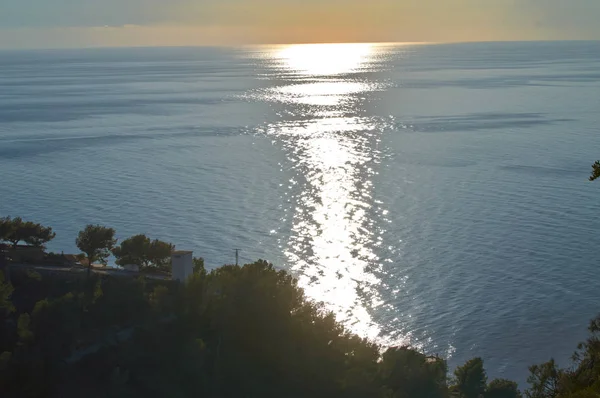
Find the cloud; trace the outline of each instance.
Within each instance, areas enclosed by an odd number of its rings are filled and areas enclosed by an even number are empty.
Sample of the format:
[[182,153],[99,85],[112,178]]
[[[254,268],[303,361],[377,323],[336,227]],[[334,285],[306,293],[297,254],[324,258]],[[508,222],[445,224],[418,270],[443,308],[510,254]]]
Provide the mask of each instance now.
[[[144,26],[128,24],[121,26],[106,26],[84,27],[0,29],[0,48],[9,49],[63,48],[122,47],[163,46],[198,46],[256,44],[268,42],[273,39],[271,29],[250,29],[245,27],[205,26],[155,25]],[[278,36],[281,43],[293,42],[302,36],[302,31],[298,32],[292,30]]]
[[596,22],[596,16],[600,14],[600,0],[438,0],[147,0],[28,0],[1,0],[3,4],[0,16],[0,47],[54,47],[136,45],[187,45],[302,42],[373,41],[432,41],[436,42],[501,40],[600,39],[600,27]]

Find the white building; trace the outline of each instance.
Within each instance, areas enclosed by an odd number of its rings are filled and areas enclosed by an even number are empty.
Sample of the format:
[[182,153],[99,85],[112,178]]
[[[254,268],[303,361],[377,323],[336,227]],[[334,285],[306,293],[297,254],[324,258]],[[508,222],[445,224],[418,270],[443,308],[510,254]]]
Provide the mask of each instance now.
[[173,251],[171,256],[172,264],[172,279],[182,282],[186,280],[190,276],[193,274],[193,251]]

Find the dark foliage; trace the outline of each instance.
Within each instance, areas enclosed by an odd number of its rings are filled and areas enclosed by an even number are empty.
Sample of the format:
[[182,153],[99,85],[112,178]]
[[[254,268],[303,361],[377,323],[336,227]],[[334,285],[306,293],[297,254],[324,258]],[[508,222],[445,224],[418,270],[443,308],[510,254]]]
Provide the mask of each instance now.
[[85,253],[88,259],[88,275],[91,267],[95,261],[100,261],[104,263],[109,256],[117,241],[114,237],[115,233],[114,229],[101,226],[102,225],[87,225],[85,229],[79,232],[76,242],[77,247],[84,253]]
[[27,221],[23,221],[20,217],[13,218],[9,217],[0,218],[0,241],[10,242],[15,248],[21,241],[32,246],[42,247],[56,236],[51,227],[44,227],[43,225]]
[[485,398],[521,398],[521,394],[516,383],[512,381],[504,379],[495,379],[488,384],[485,395]]
[[173,244],[161,241],[157,239],[153,241],[145,235],[136,235],[125,240],[118,246],[114,248],[112,252],[115,256],[117,265],[125,266],[130,264],[139,266],[142,271],[147,270],[151,270],[170,271],[170,260],[171,254],[175,247]]
[[486,392],[487,376],[483,364],[483,360],[480,358],[475,358],[468,361],[462,366],[457,368],[454,372],[454,382],[450,389],[460,398],[478,398]]
[[384,353],[379,368],[382,383],[390,392],[389,396],[396,398],[423,397],[446,397],[448,391],[446,382],[447,374],[447,367],[446,363],[443,359],[435,357],[428,357],[408,347],[401,347],[399,348],[390,348]]
[[[290,275],[263,261],[243,266],[225,266],[206,273],[201,259],[195,259],[195,272],[184,285],[169,281],[94,276],[89,279],[73,276],[70,281],[51,276],[43,278],[31,272],[13,273],[14,280],[0,283],[2,318],[0,357],[0,389],[5,397],[183,397],[196,396],[219,397],[286,397],[417,398],[426,397],[521,398],[516,383],[501,378],[488,383],[483,361],[476,357],[456,369],[449,385],[447,364],[443,358],[427,356],[409,347],[382,348],[347,331],[321,306],[308,300]],[[590,337],[578,347],[573,368],[561,369],[552,361],[531,367],[530,387],[524,394],[530,398],[584,398],[600,396],[600,317],[590,324]]]
[[592,166],[592,172],[589,178],[590,181],[593,181],[600,178],[600,161],[596,161]]

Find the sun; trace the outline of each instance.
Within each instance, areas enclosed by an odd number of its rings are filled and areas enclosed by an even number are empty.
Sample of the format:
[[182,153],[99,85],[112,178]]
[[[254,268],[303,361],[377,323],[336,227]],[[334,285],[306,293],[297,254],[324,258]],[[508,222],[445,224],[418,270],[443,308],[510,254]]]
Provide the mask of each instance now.
[[274,57],[282,62],[286,69],[294,71],[295,73],[312,76],[317,76],[338,75],[348,73],[359,70],[370,60],[374,50],[374,45],[365,43],[357,44],[308,44],[290,45],[276,50]]

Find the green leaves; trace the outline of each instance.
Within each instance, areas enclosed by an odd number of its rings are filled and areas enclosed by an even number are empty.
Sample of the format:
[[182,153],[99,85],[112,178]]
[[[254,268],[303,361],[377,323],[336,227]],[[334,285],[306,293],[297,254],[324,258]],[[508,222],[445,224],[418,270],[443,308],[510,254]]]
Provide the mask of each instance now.
[[596,161],[592,166],[592,172],[590,177],[589,178],[590,181],[593,181],[599,178],[600,178],[600,161]]
[[[55,367],[81,343],[92,344],[117,331],[136,328],[131,338],[118,341],[118,349],[97,351],[69,366],[69,371],[81,371],[81,379],[60,378],[61,383],[72,383],[76,388],[82,383],[92,383],[95,390],[114,397],[114,391],[125,391],[124,396],[135,397],[160,390],[166,396],[175,388],[181,396],[248,397],[399,398],[521,398],[517,383],[499,378],[488,383],[483,360],[476,357],[455,370],[452,385],[448,386],[448,366],[443,358],[428,356],[410,347],[392,347],[382,352],[382,347],[350,333],[319,305],[307,299],[292,276],[263,260],[241,266],[225,266],[206,272],[201,259],[194,259],[198,271],[183,284],[145,279],[116,278],[98,275],[88,282],[93,288],[88,301],[78,289],[87,289],[85,285],[71,284],[72,291],[35,299],[36,304],[9,315],[14,321],[15,342],[0,349],[0,368],[13,369],[11,378],[4,379],[14,391],[24,392],[28,386],[14,374],[45,375],[39,391],[48,391],[55,387],[64,368]],[[554,361],[531,367],[530,388],[526,393],[527,398],[588,398],[600,396],[600,317],[590,323],[590,336],[580,347],[573,367],[561,370]],[[46,275],[36,286],[36,291],[54,285],[58,280]],[[151,249],[153,241],[143,236],[129,243],[142,242],[145,251]],[[0,273],[0,299],[10,302],[10,285],[3,292]]]
[[202,277],[206,275],[206,270],[204,264],[204,259],[200,257],[200,258],[193,257],[193,273],[196,274],[201,275]]
[[163,270],[170,271],[171,253],[175,249],[175,245],[156,239],[150,245],[148,253],[148,260],[151,265],[159,269]]
[[147,266],[148,261],[147,256],[151,242],[149,238],[144,235],[136,235],[121,242],[121,244],[113,249],[113,253],[116,258],[116,264],[121,266],[130,265],[137,265],[140,267]]
[[529,367],[530,375],[526,381],[531,385],[530,389],[526,391],[526,396],[529,398],[554,398],[558,396],[559,390],[559,383],[562,376],[562,372],[558,367],[554,359],[539,365],[534,365]]
[[432,357],[428,357],[409,347],[395,347],[387,350],[383,355],[380,367],[380,371],[382,383],[392,392],[394,397],[403,398],[421,397],[442,398],[446,396],[447,392],[446,378],[447,372],[447,365],[444,359]]
[[516,383],[512,381],[504,379],[495,379],[488,384],[487,389],[485,394],[485,398],[522,398],[521,394]]
[[473,358],[465,363],[463,366],[457,368],[454,372],[454,383],[452,387],[452,390],[457,393],[460,398],[478,398],[486,392],[487,376],[483,364],[483,360],[480,358]]
[[87,255],[89,262],[88,267],[89,269],[94,261],[100,261],[104,262],[110,255],[113,248],[117,241],[114,237],[115,233],[114,229],[101,226],[102,225],[87,225],[85,229],[79,232],[76,242],[78,248]]
[[14,307],[10,299],[11,296],[14,290],[13,286],[9,283],[4,281],[4,274],[0,269],[0,315],[4,315],[5,313],[9,313],[14,311]]
[[157,239],[153,241],[145,235],[141,234],[129,238],[123,241],[118,247],[114,248],[113,253],[117,259],[116,263],[121,266],[130,265],[137,265],[142,269],[154,268],[160,270],[169,271],[171,254],[175,247],[174,245]]
[[31,318],[29,314],[25,313],[19,316],[17,324],[17,331],[20,343],[20,344],[24,345],[28,345],[32,343],[34,339],[34,335],[30,327],[31,322]]
[[45,227],[40,224],[24,221],[19,217],[13,218],[9,217],[0,218],[0,241],[6,241],[12,243],[14,247],[20,242],[24,242],[30,245],[41,247],[53,239],[56,235],[50,227]]
[[13,232],[14,228],[14,224],[12,219],[9,217],[4,217],[0,218],[0,241],[9,241],[9,238]]

